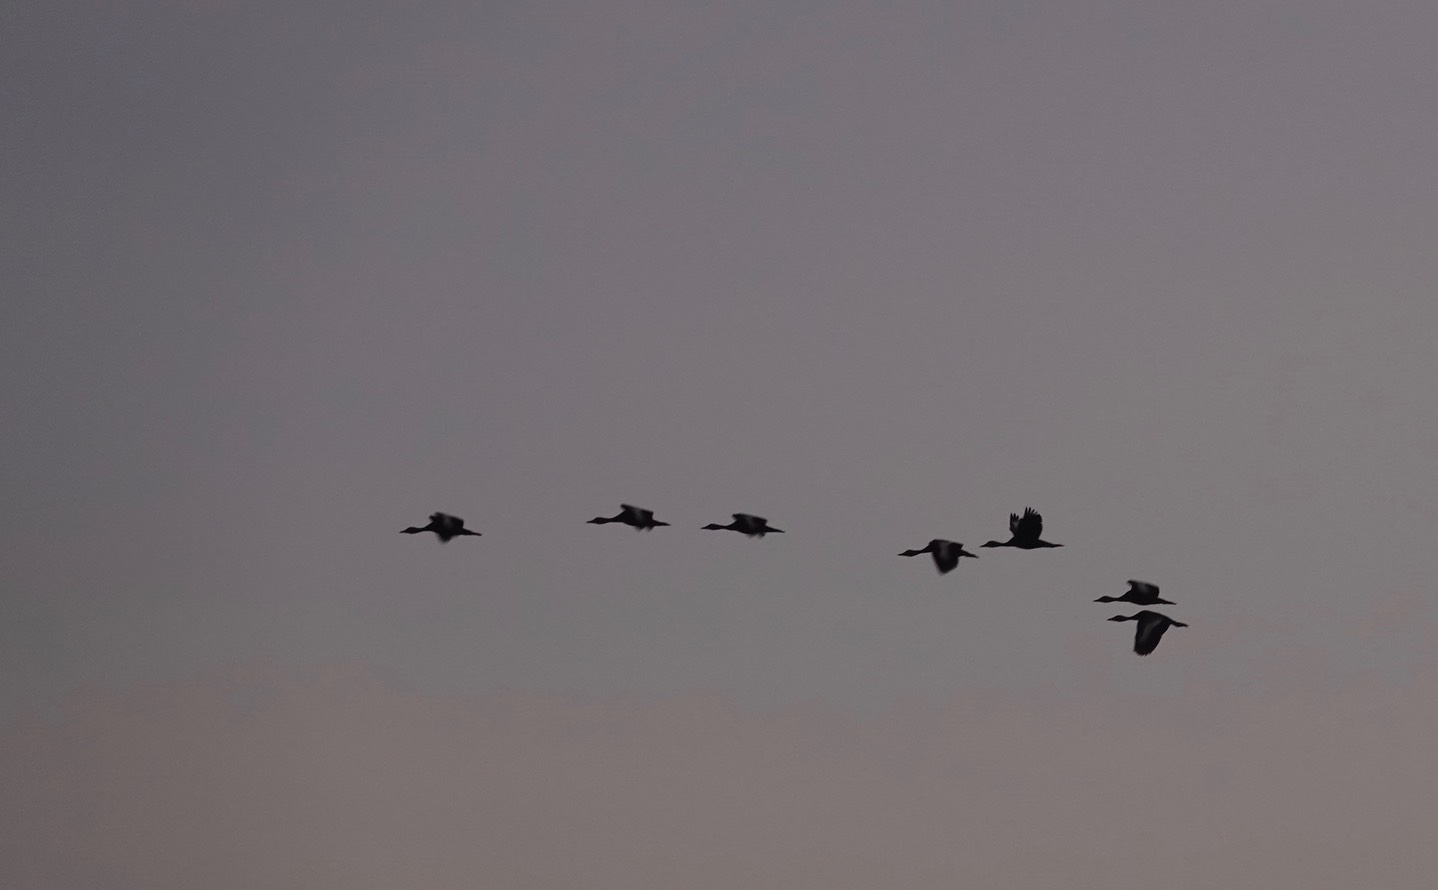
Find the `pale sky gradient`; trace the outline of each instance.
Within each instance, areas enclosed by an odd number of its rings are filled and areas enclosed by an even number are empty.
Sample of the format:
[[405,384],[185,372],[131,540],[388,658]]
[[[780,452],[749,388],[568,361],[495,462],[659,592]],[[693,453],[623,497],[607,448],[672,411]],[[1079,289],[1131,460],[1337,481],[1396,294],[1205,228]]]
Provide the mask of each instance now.
[[[1427,2],[1155,2],[432,3],[17,0],[0,10],[0,272],[6,308],[0,331],[0,493],[0,780],[53,821],[12,824],[2,837],[33,887],[356,886],[486,886],[587,887],[862,887],[1042,886],[1069,872],[1102,887],[1164,886],[1137,863],[1150,843],[1197,886],[1302,886],[1411,885],[1429,845],[1391,826],[1431,827],[1438,793],[1415,740],[1438,736],[1432,645],[1438,632],[1438,348],[1438,8]],[[949,576],[893,554],[940,536],[981,545],[1027,504],[1044,512],[1053,552],[984,551]],[[1146,660],[1095,599],[1135,577],[1161,584],[1179,628]],[[558,855],[553,837],[622,786],[633,817]],[[446,544],[396,533],[438,509],[464,516],[485,537]],[[226,711],[236,674],[314,707]],[[583,524],[627,500],[675,524],[648,534]],[[789,531],[759,542],[698,529],[741,510]],[[425,811],[425,836],[385,807],[357,827],[339,815],[394,795]],[[959,861],[954,834],[1043,831],[1041,861],[1009,834]],[[1321,853],[1327,868],[1265,862],[1269,845]],[[341,791],[310,805],[286,777],[313,774]],[[1116,793],[1126,777],[1169,792],[1134,809]],[[705,815],[687,840],[659,828],[686,807]],[[713,827],[755,805],[764,836]],[[701,746],[651,726],[673,720],[715,737]],[[249,838],[253,873],[236,866],[229,830]],[[1219,838],[1236,807],[1250,835]],[[683,848],[646,871],[646,848]],[[514,701],[553,717],[512,720]],[[1134,738],[1163,749],[1114,757]],[[361,676],[358,692],[313,677]],[[70,840],[39,853],[33,832]],[[692,786],[667,780],[700,760]]]

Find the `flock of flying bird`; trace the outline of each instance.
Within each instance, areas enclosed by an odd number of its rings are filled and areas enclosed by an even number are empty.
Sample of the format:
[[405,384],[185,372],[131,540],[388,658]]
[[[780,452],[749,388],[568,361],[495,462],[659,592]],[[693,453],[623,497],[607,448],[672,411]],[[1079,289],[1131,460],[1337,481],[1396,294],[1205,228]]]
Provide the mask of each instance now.
[[[1132,615],[1117,615],[1107,620],[1117,622],[1136,621],[1134,651],[1141,656],[1151,654],[1169,627],[1188,627],[1185,623],[1174,620],[1159,612],[1144,609]],[[1041,539],[1043,521],[1041,515],[1030,507],[1022,515],[1010,514],[1010,540],[1001,542],[993,540],[986,542],[982,547],[1011,547],[1028,550],[1064,546]],[[962,557],[978,558],[966,550],[960,542],[934,538],[924,548],[907,550],[897,555],[907,557],[930,554],[940,574],[945,574],[955,569]],[[433,532],[443,544],[458,536],[481,536],[478,532],[466,528],[462,518],[436,511],[426,526],[404,528],[401,533],[410,534]],[[643,531],[671,524],[654,519],[653,511],[622,503],[620,513],[611,517],[597,517],[587,521],[591,524],[621,523]],[[734,513],[730,525],[713,523],[703,526],[704,530],[732,530],[753,538],[762,538],[769,533],[785,533],[769,525],[767,519],[753,514]],[[1157,585],[1130,579],[1129,589],[1118,597],[1102,596],[1094,602],[1123,602],[1144,606],[1175,603],[1161,598]]]

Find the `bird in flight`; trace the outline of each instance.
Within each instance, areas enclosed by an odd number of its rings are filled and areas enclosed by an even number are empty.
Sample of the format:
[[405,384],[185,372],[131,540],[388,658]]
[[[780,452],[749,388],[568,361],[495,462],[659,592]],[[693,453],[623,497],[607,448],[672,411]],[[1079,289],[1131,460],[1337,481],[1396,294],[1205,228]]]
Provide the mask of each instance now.
[[961,557],[968,557],[977,558],[977,556],[964,550],[962,543],[941,539],[933,539],[923,549],[911,549],[897,555],[911,557],[926,553],[930,553],[940,574],[945,574],[955,569]]
[[427,531],[435,533],[441,543],[446,543],[453,538],[459,536],[480,536],[482,533],[466,529],[462,518],[440,512],[430,514],[430,521],[425,527],[408,527],[400,532],[406,534],[416,534]]
[[1137,622],[1135,635],[1134,652],[1141,656],[1146,656],[1154,651],[1163,635],[1169,627],[1188,627],[1185,623],[1176,621],[1163,614],[1147,610],[1142,610],[1131,616],[1118,615],[1107,620],[1118,622],[1132,620]]
[[621,512],[614,517],[597,517],[586,522],[593,524],[620,523],[628,525],[638,530],[651,530],[656,527],[670,525],[670,523],[654,520],[653,511],[639,508],[628,504],[621,504]]
[[1023,549],[1031,549],[1061,547],[1065,545],[1040,540],[1043,526],[1042,516],[1031,508],[1026,508],[1022,516],[1011,513],[1009,525],[1012,537],[1006,542],[990,541],[980,546],[987,547],[1013,547]]
[[1150,583],[1134,580],[1129,580],[1130,589],[1117,597],[1103,596],[1095,600],[1095,602],[1126,602],[1139,605],[1176,604],[1171,601],[1163,599],[1159,596],[1159,586]]
[[767,519],[752,514],[740,513],[734,513],[732,524],[722,525],[712,523],[703,527],[704,530],[733,530],[749,537],[762,537],[769,533],[784,533],[782,530],[769,526]]

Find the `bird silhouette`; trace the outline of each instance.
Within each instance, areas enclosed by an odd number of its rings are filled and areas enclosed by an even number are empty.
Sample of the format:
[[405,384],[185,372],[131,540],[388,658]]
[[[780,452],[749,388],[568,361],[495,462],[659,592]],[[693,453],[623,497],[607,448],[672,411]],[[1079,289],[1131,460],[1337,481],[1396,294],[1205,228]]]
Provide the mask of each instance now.
[[701,528],[705,530],[733,530],[749,537],[762,537],[769,533],[784,533],[782,530],[769,526],[767,519],[752,514],[740,513],[732,514],[733,520],[730,525],[722,525],[711,523]]
[[1158,586],[1150,583],[1134,580],[1129,580],[1130,589],[1118,597],[1104,595],[1093,602],[1126,602],[1138,605],[1176,604],[1171,601],[1160,598]]
[[1141,656],[1146,656],[1154,651],[1163,635],[1170,626],[1187,627],[1185,623],[1176,621],[1163,614],[1147,610],[1143,610],[1130,616],[1117,615],[1107,620],[1118,622],[1133,620],[1137,622],[1135,635],[1134,652]]
[[897,555],[911,557],[926,553],[930,553],[940,574],[945,574],[955,569],[961,557],[968,557],[977,558],[977,556],[964,550],[962,543],[941,539],[933,539],[923,549],[911,549]]
[[987,547],[1013,547],[1023,549],[1051,548],[1065,546],[1041,540],[1043,521],[1041,515],[1031,508],[1026,508],[1021,518],[1018,514],[1010,513],[1010,524],[1011,537],[1007,542],[990,541],[980,546]]
[[416,534],[427,531],[435,533],[441,543],[446,543],[453,538],[459,536],[480,536],[481,533],[464,528],[464,520],[458,517],[440,512],[430,514],[430,521],[425,527],[408,527],[400,532],[406,534]]
[[621,523],[628,525],[638,530],[650,530],[659,526],[669,526],[670,523],[654,520],[653,511],[643,509],[627,504],[621,504],[621,512],[614,517],[597,517],[586,522],[594,524]]

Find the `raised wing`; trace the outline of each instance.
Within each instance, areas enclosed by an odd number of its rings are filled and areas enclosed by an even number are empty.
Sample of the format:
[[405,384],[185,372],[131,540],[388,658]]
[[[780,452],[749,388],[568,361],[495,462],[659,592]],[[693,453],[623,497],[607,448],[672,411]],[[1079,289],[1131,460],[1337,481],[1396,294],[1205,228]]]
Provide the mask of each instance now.
[[1159,587],[1153,584],[1136,580],[1128,580],[1131,592],[1142,595],[1146,597],[1150,596],[1157,597],[1159,593]]
[[1042,516],[1031,508],[1026,508],[1022,517],[1011,514],[1010,528],[1014,537],[1020,540],[1037,540],[1042,532]]
[[653,510],[646,510],[630,504],[621,504],[621,508],[626,515],[634,519],[641,521],[647,521],[653,518]]

